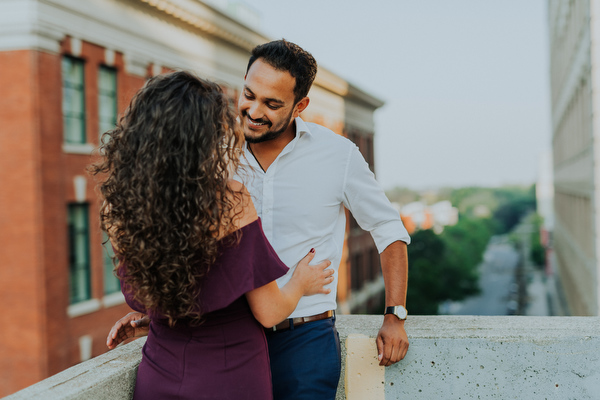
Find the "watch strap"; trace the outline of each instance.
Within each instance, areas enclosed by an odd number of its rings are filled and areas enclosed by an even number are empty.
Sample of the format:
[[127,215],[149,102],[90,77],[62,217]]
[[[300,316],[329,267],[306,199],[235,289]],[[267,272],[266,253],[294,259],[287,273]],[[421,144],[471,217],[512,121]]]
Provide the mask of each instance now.
[[[395,315],[401,320],[405,320],[407,317],[408,313],[405,307],[403,306],[390,306],[386,307],[384,315],[390,314],[394,314]],[[398,312],[398,308],[402,310],[401,316]]]

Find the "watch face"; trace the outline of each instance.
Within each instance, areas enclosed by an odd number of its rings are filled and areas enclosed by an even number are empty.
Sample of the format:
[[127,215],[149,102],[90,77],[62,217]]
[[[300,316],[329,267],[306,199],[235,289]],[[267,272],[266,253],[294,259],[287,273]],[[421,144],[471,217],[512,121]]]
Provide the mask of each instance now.
[[407,313],[408,315],[406,308],[402,306],[391,306],[386,308],[386,314],[392,314],[396,315],[399,319],[403,320],[407,318]]
[[399,306],[397,307],[396,308],[396,315],[401,319],[406,319],[407,317],[407,311],[404,307],[400,306]]

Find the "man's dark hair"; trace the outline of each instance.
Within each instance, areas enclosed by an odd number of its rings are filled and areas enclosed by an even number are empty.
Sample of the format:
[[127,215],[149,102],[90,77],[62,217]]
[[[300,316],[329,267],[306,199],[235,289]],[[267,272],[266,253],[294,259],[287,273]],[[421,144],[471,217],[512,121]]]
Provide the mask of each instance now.
[[291,42],[282,39],[263,44],[255,47],[252,51],[247,68],[246,74],[254,62],[260,58],[277,70],[286,71],[290,73],[295,79],[295,85],[294,89],[295,103],[299,102],[302,98],[306,97],[316,76],[317,70],[317,63],[313,56],[299,46]]

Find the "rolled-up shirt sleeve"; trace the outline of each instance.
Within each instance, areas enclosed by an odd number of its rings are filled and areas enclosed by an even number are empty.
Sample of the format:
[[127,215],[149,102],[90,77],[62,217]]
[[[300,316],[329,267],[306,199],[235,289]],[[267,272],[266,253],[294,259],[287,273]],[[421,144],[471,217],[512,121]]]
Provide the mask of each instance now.
[[350,211],[361,228],[369,232],[372,236],[379,253],[383,252],[391,243],[399,240],[409,244],[410,237],[402,222],[398,211],[392,206],[361,153],[354,144],[349,152],[343,188],[343,203]]

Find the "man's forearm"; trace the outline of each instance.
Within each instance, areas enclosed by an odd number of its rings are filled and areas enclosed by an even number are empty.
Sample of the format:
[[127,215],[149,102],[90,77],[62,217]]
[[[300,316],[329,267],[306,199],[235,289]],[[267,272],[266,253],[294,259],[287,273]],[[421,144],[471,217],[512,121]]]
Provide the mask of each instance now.
[[381,264],[385,287],[385,306],[396,306],[400,305],[405,306],[408,280],[408,267],[407,246],[405,242],[401,241],[396,241],[389,245],[380,255]]
[[[406,300],[408,273],[407,247],[404,241],[396,241],[388,246],[380,255],[383,275],[385,284],[385,302],[386,307],[393,306],[406,306]],[[379,366],[390,366],[404,358],[408,350],[409,342],[404,326],[405,320],[398,317],[392,313],[384,316],[384,320],[382,326],[379,331],[376,341],[378,352]]]

